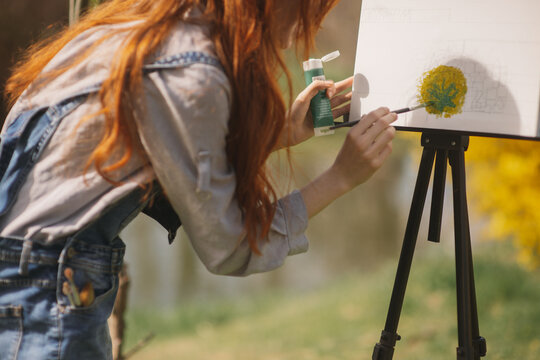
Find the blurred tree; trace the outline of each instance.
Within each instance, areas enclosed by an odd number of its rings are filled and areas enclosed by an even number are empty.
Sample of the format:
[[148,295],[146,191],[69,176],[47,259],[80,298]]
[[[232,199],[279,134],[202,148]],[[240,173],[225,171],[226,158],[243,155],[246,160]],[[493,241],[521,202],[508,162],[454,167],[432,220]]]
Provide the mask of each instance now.
[[100,4],[103,0],[69,0],[69,25],[73,25],[75,23],[79,20],[81,14],[87,9],[92,8]]
[[[36,6],[35,0],[0,0],[0,36],[0,85],[3,94],[5,82],[9,76],[11,67],[13,66],[21,52],[31,44],[40,38],[48,35],[56,31],[59,27],[67,23],[68,7],[66,0],[48,0],[44,6]],[[8,111],[7,105],[5,101],[0,101],[0,123],[3,123]],[[58,24],[55,26],[50,24]]]
[[469,180],[471,190],[472,208],[489,219],[485,234],[488,238],[502,239],[513,239],[519,250],[519,261],[532,268],[540,268],[540,143],[532,141],[482,138],[472,138],[470,150],[466,153],[468,164],[472,165]]
[[[12,67],[18,59],[21,52],[33,43],[54,33],[64,26],[68,24],[68,20],[73,13],[69,6],[75,8],[76,2],[81,9],[97,5],[102,0],[70,0],[69,3],[65,0],[48,0],[44,6],[36,6],[36,2],[32,0],[0,0],[0,7],[2,11],[0,15],[0,86],[3,94],[5,83],[11,72]],[[4,98],[0,103],[0,125],[2,124],[9,110]]]

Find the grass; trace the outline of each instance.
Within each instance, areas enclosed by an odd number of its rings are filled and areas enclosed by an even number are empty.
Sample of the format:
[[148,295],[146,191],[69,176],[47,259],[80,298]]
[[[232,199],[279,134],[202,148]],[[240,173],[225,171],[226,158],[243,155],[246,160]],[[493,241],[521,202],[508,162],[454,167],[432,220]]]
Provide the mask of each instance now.
[[[251,359],[292,359],[371,359],[372,348],[378,340],[384,323],[394,277],[395,264],[389,264],[370,274],[353,274],[337,280],[327,287],[300,294],[271,293],[254,298],[231,301],[210,300],[185,305],[175,310],[131,311],[128,315],[128,348],[138,339],[151,330],[157,333],[156,339],[134,356],[134,360],[153,359]],[[479,251],[475,250],[475,271],[479,313],[480,333],[487,339],[488,351],[487,359],[538,359],[540,352],[540,338],[538,334],[540,319],[540,273],[528,272],[506,259],[506,247],[488,245]],[[400,360],[413,359],[450,359],[456,357],[457,336],[454,262],[452,256],[428,253],[417,257],[414,262],[399,327],[403,339],[397,344],[395,358]]]

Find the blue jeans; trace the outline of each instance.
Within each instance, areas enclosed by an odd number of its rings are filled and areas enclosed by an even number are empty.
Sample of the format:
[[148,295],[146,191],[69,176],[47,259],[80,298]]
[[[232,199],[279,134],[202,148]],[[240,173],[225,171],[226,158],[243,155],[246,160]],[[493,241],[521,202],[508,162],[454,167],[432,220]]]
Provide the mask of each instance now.
[[[22,249],[22,241],[15,239],[0,238],[0,359],[82,359],[112,359],[112,350],[107,321],[112,311],[118,287],[118,272],[122,264],[125,247],[122,241],[117,237],[109,243],[90,243],[79,239],[69,238],[62,245],[44,246],[34,243],[29,259],[27,275],[19,275],[19,261]],[[61,286],[67,281],[65,274],[66,267],[72,269],[74,282],[79,290],[87,283],[92,284],[95,295],[93,302],[87,306],[73,306]]]

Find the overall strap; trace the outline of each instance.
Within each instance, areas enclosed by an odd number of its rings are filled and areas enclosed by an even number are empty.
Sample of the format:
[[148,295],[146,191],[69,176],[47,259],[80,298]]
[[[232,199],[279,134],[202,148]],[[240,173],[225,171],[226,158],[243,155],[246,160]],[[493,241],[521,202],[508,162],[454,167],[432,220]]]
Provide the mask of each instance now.
[[152,199],[148,203],[148,205],[141,211],[146,215],[158,222],[168,233],[168,240],[169,244],[172,244],[181,225],[181,220],[171,205],[158,182],[156,180],[153,185],[156,187],[156,191]]
[[[7,213],[12,207],[19,192],[33,166],[37,162],[62,120],[64,118],[86,100],[87,96],[93,90],[89,89],[85,92],[81,92],[52,106],[37,108],[25,111],[18,115],[12,122],[8,124],[5,132],[2,136],[0,144],[0,217]],[[26,239],[23,243],[19,265],[19,274],[28,275],[28,265],[34,241]]]
[[34,165],[39,159],[44,149],[59,125],[62,119],[86,100],[87,95],[76,95],[53,106],[29,110],[18,115],[8,126],[2,137],[0,145],[0,216],[4,215],[12,206],[28,174]]

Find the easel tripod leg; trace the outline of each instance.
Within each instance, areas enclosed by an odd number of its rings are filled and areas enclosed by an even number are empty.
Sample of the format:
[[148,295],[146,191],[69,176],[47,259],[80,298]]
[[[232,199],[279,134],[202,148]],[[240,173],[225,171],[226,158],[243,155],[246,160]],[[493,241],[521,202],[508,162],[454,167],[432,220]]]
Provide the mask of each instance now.
[[484,356],[486,351],[485,340],[479,336],[479,331],[472,256],[466,194],[464,149],[460,149],[455,151],[451,151],[449,157],[452,170],[452,176],[454,199],[455,254],[456,258],[457,299],[458,313],[458,332],[459,346],[457,349],[457,359],[472,360],[479,360],[480,356]]
[[431,148],[424,148],[414,192],[400,257],[393,290],[384,330],[382,332],[380,340],[375,346],[372,357],[373,360],[391,360],[393,356],[395,343],[400,338],[397,334],[397,328],[402,307],[407,283],[409,275],[418,234],[423,210],[430,180],[435,156],[435,149]]
[[487,346],[485,338],[481,337],[479,331],[479,325],[477,307],[475,287],[473,259],[472,254],[471,243],[470,228],[468,220],[469,219],[468,214],[467,206],[465,205],[466,216],[465,218],[467,222],[466,226],[468,237],[467,236],[469,254],[468,254],[470,274],[470,283],[471,289],[470,293],[471,307],[471,320],[472,328],[473,346],[475,354],[475,359],[485,356],[487,352]]

